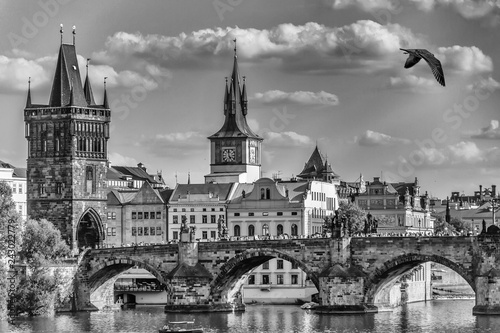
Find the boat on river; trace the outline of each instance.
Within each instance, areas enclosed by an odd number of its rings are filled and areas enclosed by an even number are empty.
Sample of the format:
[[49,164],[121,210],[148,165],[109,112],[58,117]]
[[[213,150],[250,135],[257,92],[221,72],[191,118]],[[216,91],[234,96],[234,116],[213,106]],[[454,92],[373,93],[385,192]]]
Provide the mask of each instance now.
[[185,333],[203,333],[203,329],[201,328],[194,327],[194,321],[175,321],[173,322],[169,322],[169,324],[164,326],[163,328],[159,329],[159,333],[176,333],[180,332]]

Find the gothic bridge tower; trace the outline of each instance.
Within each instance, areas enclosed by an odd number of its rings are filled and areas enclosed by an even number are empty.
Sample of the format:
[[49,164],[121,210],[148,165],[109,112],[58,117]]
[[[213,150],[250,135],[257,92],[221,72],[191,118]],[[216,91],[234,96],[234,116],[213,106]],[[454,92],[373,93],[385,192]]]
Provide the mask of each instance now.
[[252,183],[261,177],[261,147],[263,139],[253,132],[247,123],[248,101],[247,97],[245,76],[242,83],[239,75],[236,48],[236,40],[234,40],[235,44],[233,69],[230,82],[226,82],[224,94],[224,112],[225,120],[221,130],[207,138],[211,141],[210,152],[210,174],[205,175],[205,182],[227,183],[231,182]]
[[107,144],[109,137],[110,110],[105,89],[103,105],[99,105],[95,103],[88,75],[88,64],[84,86],[82,84],[75,46],[75,33],[73,29],[73,44],[63,44],[61,27],[61,43],[49,101],[48,105],[35,104],[31,103],[31,92],[29,87],[24,115],[25,123],[25,134],[28,144],[27,173],[27,203],[28,215],[32,218],[44,218],[55,224],[72,248],[93,247],[102,244],[105,236],[104,231],[106,200],[106,175],[108,164]]

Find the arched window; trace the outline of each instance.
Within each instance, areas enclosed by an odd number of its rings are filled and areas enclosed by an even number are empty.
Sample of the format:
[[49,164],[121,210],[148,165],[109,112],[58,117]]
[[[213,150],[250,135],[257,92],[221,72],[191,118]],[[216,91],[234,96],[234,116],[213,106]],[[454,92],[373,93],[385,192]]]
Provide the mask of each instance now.
[[270,199],[270,188],[266,188],[266,199]]
[[254,236],[255,234],[255,229],[254,225],[249,225],[248,230],[248,236]]
[[298,236],[298,226],[296,224],[292,224],[291,229],[291,235],[294,236]]
[[277,234],[278,236],[283,234],[283,225],[279,224],[277,227]]
[[269,233],[269,226],[266,224],[265,223],[262,227],[262,235],[268,235]]
[[261,199],[265,199],[265,189],[263,188],[262,187],[260,193],[261,191]]
[[240,227],[239,225],[235,225],[234,228],[234,236],[240,236]]

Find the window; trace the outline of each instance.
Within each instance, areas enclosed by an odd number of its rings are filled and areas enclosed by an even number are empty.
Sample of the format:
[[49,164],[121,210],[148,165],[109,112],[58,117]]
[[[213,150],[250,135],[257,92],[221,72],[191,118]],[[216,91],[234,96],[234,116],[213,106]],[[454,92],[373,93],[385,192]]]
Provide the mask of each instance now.
[[216,237],[216,231],[211,231],[211,238],[215,239]]
[[150,227],[150,235],[154,236],[155,234],[155,227]]
[[262,269],[269,269],[269,261],[266,262],[262,264]]
[[194,208],[190,208],[190,212],[194,212]]
[[239,225],[235,225],[234,228],[234,236],[240,236],[240,227]]
[[22,184],[18,184],[18,193],[21,194],[23,193],[23,185]]
[[149,227],[144,227],[144,236],[149,236]]
[[214,213],[215,209],[216,208],[211,208],[211,212],[212,210]]
[[111,212],[107,212],[107,219],[110,220],[111,218]]
[[224,208],[220,208],[220,211],[224,211]]
[[255,275],[250,275],[248,278],[248,284],[250,285],[254,285],[255,283]]
[[298,275],[294,274],[292,274],[291,277],[291,284],[298,284]]
[[263,188],[262,187],[260,191],[261,197],[261,199],[265,199],[265,189]]
[[282,235],[283,233],[283,225],[279,224],[277,227],[277,235]]
[[202,215],[202,223],[207,223],[208,222],[207,219],[207,215]]
[[39,194],[41,195],[45,194],[46,190],[45,184],[39,184]]
[[277,216],[283,216],[283,212],[277,212]]
[[208,239],[208,231],[202,231],[202,239]]
[[292,269],[299,269],[299,267],[297,263],[293,262],[292,263]]
[[156,229],[156,235],[161,235],[162,233],[161,227],[157,226]]
[[207,211],[206,208],[203,208],[202,211],[205,212]]
[[211,215],[211,223],[216,223],[216,215]]
[[[56,182],[56,194],[62,194],[62,189],[63,187],[62,183],[58,182],[57,184]],[[19,193],[21,193],[21,189],[22,190],[20,186],[19,188]]]
[[177,212],[177,208],[173,208],[173,212]]
[[254,216],[254,213],[253,212],[249,212],[248,215],[249,216]]
[[173,224],[178,224],[178,216],[176,215],[173,216],[173,222],[172,220]]
[[195,215],[190,215],[190,223],[193,224],[195,223]]
[[296,224],[292,224],[291,228],[291,232],[292,236],[298,236],[298,226]]
[[294,216],[298,215],[297,212],[292,212],[291,215]]
[[138,227],[138,236],[142,236],[143,234],[143,228],[142,227]]
[[266,188],[266,199],[270,199],[270,189],[268,188]]
[[131,211],[131,218],[133,219],[137,219],[137,212],[133,211],[132,213]]
[[269,275],[265,274],[266,275],[262,275],[262,284],[269,284]]
[[283,276],[282,274],[278,274],[277,277],[277,283],[278,285],[282,285],[284,282]]
[[17,193],[17,184],[15,183],[13,183],[12,188],[12,192],[13,194]]
[[150,212],[150,219],[155,219],[155,212],[153,211],[154,212]]
[[284,264],[283,260],[277,260],[277,269],[282,269],[284,268]]
[[149,212],[144,212],[144,219],[149,219]]
[[111,219],[116,220],[116,212],[112,212],[111,217]]
[[186,212],[186,209],[184,208],[182,208],[182,212]]
[[173,231],[173,239],[175,240],[179,239],[178,232],[179,231]]
[[265,223],[262,227],[262,235],[268,235],[269,233],[269,226],[266,224]]
[[254,236],[255,234],[255,229],[254,225],[249,225],[248,230],[248,236]]
[[240,216],[240,213],[234,213],[234,216]]
[[132,227],[132,236],[136,236],[137,232],[136,227]]
[[138,219],[143,219],[143,212],[138,212]]

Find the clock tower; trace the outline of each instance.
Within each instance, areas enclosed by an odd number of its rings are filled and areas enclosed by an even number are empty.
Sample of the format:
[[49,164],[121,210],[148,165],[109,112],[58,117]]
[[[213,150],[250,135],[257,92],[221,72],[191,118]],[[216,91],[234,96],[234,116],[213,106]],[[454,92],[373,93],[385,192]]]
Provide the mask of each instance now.
[[251,183],[255,181],[261,177],[261,146],[263,139],[252,131],[247,122],[248,102],[247,98],[245,76],[242,83],[239,75],[236,48],[236,40],[234,40],[235,44],[233,69],[230,81],[226,78],[224,97],[224,112],[225,120],[221,130],[207,138],[211,141],[210,153],[211,157],[210,174],[205,176],[205,183],[226,183],[230,182]]

